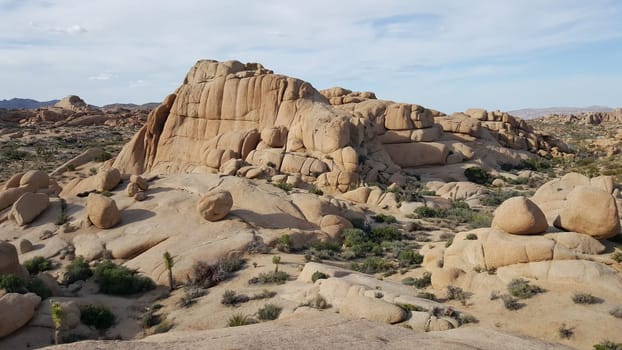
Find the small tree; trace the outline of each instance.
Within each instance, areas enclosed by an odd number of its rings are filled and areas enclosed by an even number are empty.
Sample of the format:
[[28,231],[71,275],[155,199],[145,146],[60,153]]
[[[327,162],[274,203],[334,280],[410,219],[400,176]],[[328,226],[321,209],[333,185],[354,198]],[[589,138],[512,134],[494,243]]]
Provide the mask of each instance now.
[[281,260],[281,257],[277,255],[275,256],[273,256],[272,261],[273,264],[275,264],[275,273],[278,272],[278,268]]
[[174,266],[174,262],[172,257],[168,251],[166,251],[163,255],[164,262],[166,267],[168,271],[169,287],[171,292],[174,288],[174,283],[172,271],[172,267]]
[[50,301],[51,305],[51,315],[54,325],[55,330],[54,337],[54,341],[57,346],[59,342],[60,331],[63,324],[65,314],[62,307],[60,303],[56,302]]

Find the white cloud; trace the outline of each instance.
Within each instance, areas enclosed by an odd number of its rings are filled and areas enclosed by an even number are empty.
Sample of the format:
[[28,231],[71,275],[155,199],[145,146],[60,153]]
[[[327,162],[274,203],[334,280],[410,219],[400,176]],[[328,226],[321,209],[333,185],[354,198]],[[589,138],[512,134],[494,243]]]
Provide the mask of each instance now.
[[[540,0],[504,1],[492,0],[386,1],[323,0],[286,4],[278,0],[213,2],[146,0],[57,0],[53,2],[23,2],[7,11],[0,11],[0,76],[12,77],[16,83],[0,87],[0,96],[11,97],[19,93],[63,96],[58,81],[73,91],[84,91],[86,100],[98,105],[125,99],[141,102],[160,100],[171,91],[171,83],[178,85],[192,64],[200,58],[229,59],[260,62],[277,72],[303,78],[319,88],[335,85],[375,91],[384,98],[422,103],[439,103],[436,108],[460,108],[469,104],[482,85],[479,80],[530,71],[522,59],[545,51],[550,52],[621,37],[622,3],[614,0]],[[466,82],[473,93],[461,93],[455,86],[457,79]],[[124,80],[93,73],[98,71],[111,72],[123,76]],[[88,19],[88,35],[57,35],[87,33],[81,23]],[[26,43],[5,47],[2,42]],[[442,95],[444,91],[453,91],[451,98]],[[93,85],[107,78],[111,83]],[[518,92],[508,91],[508,98]]]
[[104,81],[116,78],[116,75],[109,73],[100,73],[94,76],[91,76],[87,79],[91,80],[95,80]]

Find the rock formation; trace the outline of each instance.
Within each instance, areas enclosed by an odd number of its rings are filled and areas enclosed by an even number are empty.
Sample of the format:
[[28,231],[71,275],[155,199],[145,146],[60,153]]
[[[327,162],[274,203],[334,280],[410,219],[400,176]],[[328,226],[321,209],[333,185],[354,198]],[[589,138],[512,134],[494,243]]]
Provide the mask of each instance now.
[[[492,153],[501,155],[504,162],[517,162],[521,155],[511,153],[504,146],[517,150],[561,154],[568,151],[565,145],[535,132],[521,120],[503,113],[472,110],[449,117],[439,112],[417,105],[378,100],[372,92],[353,92],[340,88],[318,91],[304,81],[276,74],[257,63],[243,64],[237,61],[222,62],[201,60],[192,67],[181,86],[150,113],[146,124],[124,148],[115,161],[114,167],[131,174],[154,173],[203,172],[236,173],[251,178],[277,173],[302,176],[302,180],[320,187],[344,192],[359,182],[386,182],[404,168],[458,163]],[[480,138],[489,142],[479,156],[477,152],[482,146],[468,144]],[[243,166],[244,161],[257,168]]]

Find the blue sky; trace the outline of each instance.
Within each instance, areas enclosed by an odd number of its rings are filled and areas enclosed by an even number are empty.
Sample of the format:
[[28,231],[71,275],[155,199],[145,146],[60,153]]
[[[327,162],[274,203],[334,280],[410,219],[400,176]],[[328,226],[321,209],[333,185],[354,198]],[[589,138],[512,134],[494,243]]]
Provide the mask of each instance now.
[[419,104],[446,112],[460,111],[470,107],[507,110],[530,107],[606,105],[613,107],[622,107],[622,0],[550,0],[480,1],[442,0],[326,1],[300,2],[267,0],[255,1],[229,0],[225,2],[177,0],[173,2],[156,0],[0,0],[0,98],[25,97],[46,100],[76,93],[92,104],[160,101],[180,84],[185,74],[196,60],[204,58],[260,62],[276,72],[307,80],[319,89],[340,86],[354,90],[374,91],[379,98]]

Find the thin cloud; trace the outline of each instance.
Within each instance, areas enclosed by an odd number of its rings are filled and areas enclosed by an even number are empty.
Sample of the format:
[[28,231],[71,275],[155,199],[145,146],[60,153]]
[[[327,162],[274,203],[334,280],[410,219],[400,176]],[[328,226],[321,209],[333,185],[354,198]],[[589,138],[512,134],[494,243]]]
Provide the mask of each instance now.
[[92,80],[104,81],[109,80],[116,78],[116,75],[109,73],[100,73],[94,76],[91,76],[87,79]]
[[79,25],[72,25],[72,26],[61,28],[56,27],[50,28],[47,30],[53,33],[68,34],[81,34],[89,32],[86,28]]

